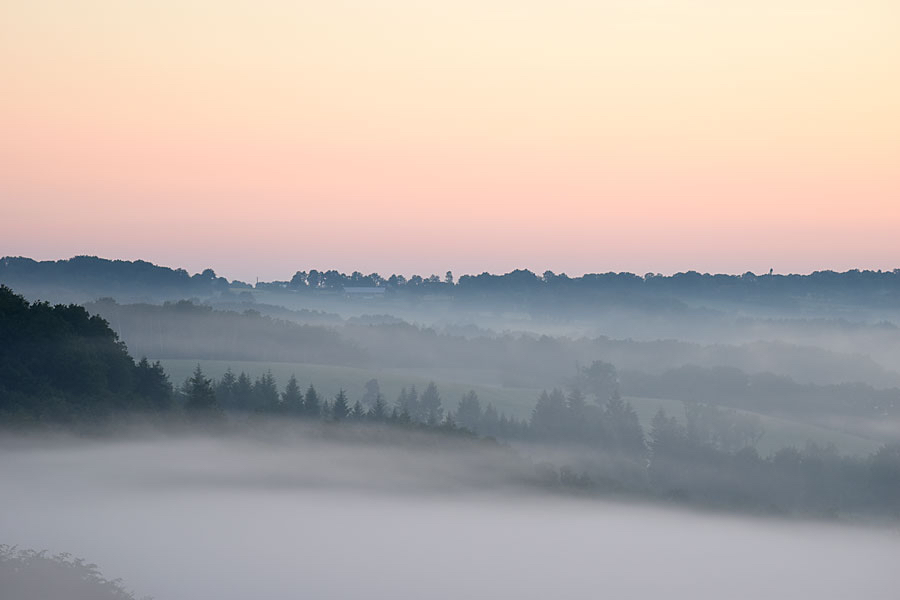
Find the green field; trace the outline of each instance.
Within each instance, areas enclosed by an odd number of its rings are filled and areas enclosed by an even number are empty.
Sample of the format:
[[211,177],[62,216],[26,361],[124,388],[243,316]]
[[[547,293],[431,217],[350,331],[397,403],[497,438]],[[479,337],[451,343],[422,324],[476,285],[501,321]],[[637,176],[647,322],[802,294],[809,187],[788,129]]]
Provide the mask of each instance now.
[[[386,401],[391,406],[403,387],[414,385],[420,392],[431,381],[436,382],[446,409],[454,409],[462,395],[472,389],[477,393],[483,405],[490,403],[498,410],[521,419],[528,419],[541,389],[502,386],[496,373],[488,371],[449,369],[372,369],[300,363],[275,363],[243,361],[180,360],[164,359],[160,361],[176,386],[187,378],[198,363],[208,377],[220,378],[229,366],[236,375],[244,370],[252,379],[271,369],[281,389],[293,373],[303,389],[312,384],[327,397],[332,397],[344,388],[352,403],[363,396],[365,382],[373,378],[377,379]],[[765,415],[758,414],[766,433],[757,447],[764,456],[780,448],[793,445],[801,447],[809,440],[821,445],[832,443],[843,453],[867,454],[877,449],[880,444],[872,440],[817,426]],[[662,408],[670,415],[683,420],[683,403],[677,400],[634,397],[627,397],[634,407],[645,430],[649,432],[650,422],[657,409]]]

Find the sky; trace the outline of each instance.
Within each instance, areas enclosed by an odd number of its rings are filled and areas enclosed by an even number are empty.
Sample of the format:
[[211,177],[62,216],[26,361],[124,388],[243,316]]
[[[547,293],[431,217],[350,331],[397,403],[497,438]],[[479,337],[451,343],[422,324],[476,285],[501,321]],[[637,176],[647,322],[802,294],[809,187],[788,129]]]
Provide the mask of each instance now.
[[308,268],[404,274],[505,272],[517,268],[578,274],[586,272],[807,272],[818,269],[900,268],[900,14],[896,0],[455,0],[451,2],[404,0],[315,2],[263,0],[0,0],[0,254],[52,259],[82,254],[151,261],[197,272],[207,266],[232,279],[283,279]]

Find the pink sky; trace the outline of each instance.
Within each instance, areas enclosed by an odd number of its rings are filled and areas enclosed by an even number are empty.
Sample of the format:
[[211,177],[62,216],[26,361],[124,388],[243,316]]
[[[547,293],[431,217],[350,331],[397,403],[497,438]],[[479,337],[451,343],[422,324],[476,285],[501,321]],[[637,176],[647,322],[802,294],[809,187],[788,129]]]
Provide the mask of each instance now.
[[281,279],[309,268],[431,274],[513,270],[670,272],[689,269],[730,272],[900,267],[900,10],[894,2],[875,0],[765,0],[712,3],[690,0],[517,2],[464,0],[444,6],[410,0],[317,3],[184,0],[149,2],[5,1],[0,10],[0,254],[56,259],[81,254],[144,259],[195,271],[210,266],[227,277]]

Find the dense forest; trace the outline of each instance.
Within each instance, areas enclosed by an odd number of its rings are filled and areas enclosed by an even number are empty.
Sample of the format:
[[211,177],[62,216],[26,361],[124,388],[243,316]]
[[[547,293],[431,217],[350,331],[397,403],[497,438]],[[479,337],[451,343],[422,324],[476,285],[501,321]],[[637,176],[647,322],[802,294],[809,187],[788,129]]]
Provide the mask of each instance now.
[[172,398],[169,381],[159,363],[151,364],[145,359],[136,364],[107,322],[99,316],[91,316],[83,307],[75,305],[51,305],[45,302],[30,303],[5,286],[0,286],[0,420],[18,422],[65,421],[102,417],[114,411],[164,411],[171,407]]

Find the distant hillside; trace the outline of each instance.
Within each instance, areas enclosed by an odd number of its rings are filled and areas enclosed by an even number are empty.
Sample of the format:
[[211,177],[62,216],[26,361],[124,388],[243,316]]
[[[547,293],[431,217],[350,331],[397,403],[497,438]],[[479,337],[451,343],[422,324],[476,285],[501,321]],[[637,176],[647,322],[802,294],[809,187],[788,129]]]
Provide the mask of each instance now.
[[301,324],[263,315],[251,308],[242,312],[215,310],[207,305],[196,304],[185,300],[161,305],[141,304],[119,304],[112,300],[106,299],[84,305],[91,312],[104,316],[137,355],[171,359],[248,360],[282,362],[304,362],[342,365],[367,363],[367,356],[355,344],[341,337],[335,330],[323,326]]
[[[900,301],[900,268],[889,271],[850,270],[845,272],[819,271],[809,274],[770,274],[758,275],[748,272],[741,275],[699,273],[695,271],[680,272],[669,276],[649,273],[642,276],[626,272],[589,273],[579,277],[573,277],[548,271],[538,274],[526,269],[518,269],[505,274],[464,275],[455,280],[449,271],[442,279],[435,274],[425,278],[417,275],[407,278],[397,275],[385,278],[378,274],[364,275],[358,272],[348,275],[334,271],[299,271],[288,281],[265,284],[299,291],[374,286],[427,294],[451,294],[459,298],[488,298],[497,297],[521,301],[533,310],[537,308],[553,311],[564,309],[571,303],[588,298],[599,304],[617,304],[627,301],[643,309],[669,311],[684,308],[679,300],[705,299],[709,301],[780,304],[791,299],[834,301],[838,299],[869,305],[887,305]],[[561,298],[566,302],[561,306],[557,303]]]
[[56,261],[38,261],[22,257],[5,257],[0,260],[0,282],[31,298],[59,302],[85,302],[107,296],[123,299],[153,301],[167,299],[178,299],[196,296],[205,297],[228,290],[229,281],[217,276],[211,268],[192,276],[183,269],[173,269],[142,261],[111,260],[88,256],[78,256],[69,259]]
[[[339,292],[348,288],[383,288],[394,294],[451,296],[461,303],[490,301],[540,314],[603,306],[627,306],[645,311],[680,312],[686,309],[685,302],[709,304],[743,304],[790,308],[800,304],[839,303],[895,309],[900,303],[900,268],[889,271],[851,270],[845,272],[819,271],[809,274],[712,274],[689,271],[668,276],[650,273],[642,276],[627,272],[591,273],[576,278],[547,271],[541,275],[523,268],[504,274],[463,275],[456,280],[449,271],[445,276],[413,276],[346,273],[314,270],[295,272],[289,281],[259,282],[258,289],[279,292]],[[55,300],[53,294],[64,295],[66,301],[87,301],[110,295],[121,301],[173,299],[229,293],[230,288],[251,286],[218,277],[211,268],[192,276],[185,270],[158,266],[148,262],[113,260],[87,256],[79,256],[59,261],[38,261],[22,257],[0,258],[0,282],[31,296],[40,289],[43,299]]]

